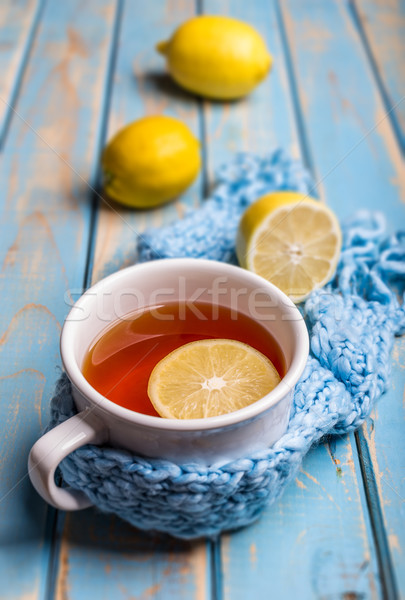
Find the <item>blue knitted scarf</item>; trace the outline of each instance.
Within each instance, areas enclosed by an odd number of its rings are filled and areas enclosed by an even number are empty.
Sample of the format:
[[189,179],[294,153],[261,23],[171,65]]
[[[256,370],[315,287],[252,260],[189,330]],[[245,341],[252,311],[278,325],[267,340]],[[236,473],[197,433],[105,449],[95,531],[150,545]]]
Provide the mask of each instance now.
[[[107,513],[115,513],[138,528],[165,532],[183,538],[210,536],[246,525],[258,518],[265,506],[277,499],[298,470],[304,456],[311,446],[326,434],[344,434],[358,428],[370,413],[373,405],[388,386],[390,367],[390,352],[394,337],[405,330],[405,309],[398,299],[404,291],[405,275],[405,232],[386,238],[383,215],[362,211],[343,224],[343,249],[335,277],[326,288],[313,292],[303,307],[311,339],[311,352],[305,371],[296,387],[288,431],[273,447],[222,466],[203,467],[195,464],[175,464],[166,460],[136,456],[125,450],[91,445],[80,448],[66,458],[60,466],[64,482],[86,493],[96,507]],[[263,158],[240,154],[219,172],[219,185],[213,195],[200,209],[189,212],[184,219],[166,227],[147,231],[138,242],[140,261],[164,257],[187,256],[234,261],[234,240],[239,219],[246,206],[266,192],[283,189],[310,192],[311,179],[299,161],[294,161],[281,150]],[[59,381],[51,405],[51,429],[76,413],[69,381],[64,374]]]

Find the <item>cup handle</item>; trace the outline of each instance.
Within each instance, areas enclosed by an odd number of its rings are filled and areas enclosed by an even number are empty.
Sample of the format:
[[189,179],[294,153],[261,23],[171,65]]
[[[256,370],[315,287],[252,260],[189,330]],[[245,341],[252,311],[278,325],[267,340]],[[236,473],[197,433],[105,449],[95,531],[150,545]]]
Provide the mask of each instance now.
[[102,422],[89,408],[63,422],[45,434],[35,443],[30,452],[28,462],[28,472],[33,486],[46,502],[58,509],[71,511],[85,509],[93,504],[83,492],[69,488],[61,488],[56,486],[54,477],[56,468],[65,457],[78,448],[89,443],[101,444],[108,440],[108,430]]

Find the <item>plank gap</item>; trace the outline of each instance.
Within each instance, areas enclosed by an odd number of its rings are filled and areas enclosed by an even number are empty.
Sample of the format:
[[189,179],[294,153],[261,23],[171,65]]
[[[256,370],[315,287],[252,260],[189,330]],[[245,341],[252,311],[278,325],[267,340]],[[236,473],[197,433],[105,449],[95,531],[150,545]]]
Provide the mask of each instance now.
[[44,600],[53,600],[55,599],[57,576],[59,565],[59,560],[61,541],[65,518],[65,513],[49,507],[47,517],[47,532],[49,532],[48,536],[46,536],[50,541],[50,551],[47,576],[45,582],[45,587],[44,594],[39,596],[44,598]]
[[222,562],[221,542],[221,538],[218,537],[209,541],[208,547],[210,555],[211,586],[211,600],[223,600],[224,596],[223,589]]
[[381,583],[382,593],[384,600],[395,600],[399,599],[392,561],[385,529],[381,507],[381,503],[376,482],[370,454],[367,442],[362,431],[355,432],[355,437],[366,500],[369,511],[372,532],[374,539]]
[[[88,185],[92,189],[91,200],[91,207],[89,225],[89,233],[83,280],[83,290],[87,288],[90,284],[96,235],[97,219],[101,187],[99,183],[100,173],[99,159],[102,148],[105,142],[110,104],[112,85],[116,61],[119,35],[123,9],[123,0],[117,0],[114,21],[107,62],[103,96],[101,107],[93,160],[91,166]],[[57,578],[59,566],[60,551],[66,513],[62,511],[50,511],[56,513],[47,517],[53,520],[50,535],[51,545],[48,574],[45,593],[45,600],[50,600],[56,597]]]
[[19,64],[16,70],[15,78],[10,90],[9,98],[0,98],[6,106],[0,126],[0,151],[4,146],[12,119],[12,115],[16,113],[15,107],[17,103],[22,83],[36,35],[46,2],[46,0],[38,0],[38,2],[24,46]]
[[83,290],[90,286],[92,276],[96,243],[97,219],[99,210],[100,202],[107,202],[102,195],[102,187],[100,161],[101,152],[106,142],[108,124],[113,86],[113,81],[117,60],[119,45],[119,40],[124,4],[124,0],[117,0],[113,29],[109,47],[105,82],[103,92],[103,97],[101,107],[99,124],[95,147],[95,151],[91,168],[89,180],[92,191],[88,246],[87,251],[86,263],[83,281]]
[[378,90],[381,96],[383,104],[388,116],[396,139],[402,153],[405,154],[405,132],[402,131],[398,115],[396,110],[401,103],[405,101],[405,95],[396,104],[392,98],[384,81],[379,67],[369,41],[368,36],[364,27],[362,17],[357,6],[356,0],[348,0],[348,11],[351,18],[358,33],[362,45],[370,66]]
[[[201,170],[202,174],[201,183],[201,187],[202,201],[206,200],[210,194],[210,187],[208,167],[208,154],[207,149],[208,139],[207,132],[208,130],[204,108],[204,102],[209,102],[201,97],[198,97],[199,132],[201,143],[201,158],[202,166]],[[196,0],[196,15],[204,15],[204,0]]]
[[[304,120],[304,112],[299,92],[300,84],[297,79],[297,73],[294,69],[295,58],[294,53],[294,46],[291,42],[291,35],[288,25],[288,21],[284,18],[283,5],[279,0],[275,2],[276,11],[285,58],[286,69],[293,102],[294,110],[302,153],[305,162],[314,175],[316,174],[315,164],[312,157],[310,139],[308,135],[308,131],[312,133],[311,129],[306,130]],[[363,460],[363,456],[360,452],[356,439],[356,444],[363,480],[364,492],[373,532],[373,538],[379,570],[379,574],[382,581],[383,595],[384,598],[392,599],[397,598],[390,555],[388,554],[388,547],[387,540],[383,525],[381,507],[378,496],[376,498],[379,512],[380,520],[377,524],[381,525],[385,543],[385,555],[384,548],[379,546],[379,539],[376,539],[375,532],[375,519],[376,515],[372,513],[368,492],[370,491],[364,484],[364,470],[366,467]],[[370,457],[368,454],[368,466],[375,485],[374,475]],[[383,559],[385,572],[381,568],[381,559]],[[325,179],[329,172],[322,178]],[[367,451],[368,453],[367,443],[365,440]],[[391,581],[388,580],[391,574]],[[352,149],[356,149],[355,145]]]
[[307,134],[297,81],[292,53],[288,39],[288,35],[283,16],[281,6],[279,0],[275,0],[275,12],[279,30],[281,43],[283,51],[286,72],[288,83],[290,89],[294,118],[295,119],[299,145],[301,152],[301,156],[304,163],[313,176],[315,181],[314,188],[310,189],[310,194],[318,198],[319,194],[316,188],[318,179],[316,174],[315,165],[310,147],[309,138]]
[[[219,536],[214,539],[208,541],[207,548],[209,563],[209,568],[211,584],[210,588],[211,596],[211,600],[223,600],[224,596],[223,589],[221,539]],[[201,156],[202,168],[201,187],[202,201],[206,200],[210,194],[210,187],[208,167],[208,153],[207,149],[208,139],[208,130],[204,108],[204,102],[208,102],[202,98],[198,98],[198,105],[199,132],[201,143]],[[204,0],[196,0],[195,7],[196,15],[204,15]]]

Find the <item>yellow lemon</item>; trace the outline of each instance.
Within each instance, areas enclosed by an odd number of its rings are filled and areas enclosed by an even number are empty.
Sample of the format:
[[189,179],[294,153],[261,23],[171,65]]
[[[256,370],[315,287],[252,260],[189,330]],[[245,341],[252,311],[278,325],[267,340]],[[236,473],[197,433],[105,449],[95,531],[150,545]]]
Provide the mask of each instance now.
[[311,291],[324,285],[330,280],[336,268],[341,248],[341,231],[337,218],[329,208],[310,197],[294,192],[276,192],[262,197],[250,206],[245,212],[240,222],[236,244],[237,255],[240,265],[258,274],[274,284],[291,297],[294,302],[299,302],[305,299]]
[[157,412],[164,418],[188,419],[212,417],[235,411],[245,407],[265,396],[280,382],[280,376],[269,359],[251,346],[238,341],[226,339],[207,339],[188,343],[174,350],[157,364],[151,374],[148,386],[148,395]]
[[119,131],[105,147],[102,157],[102,165],[104,176],[104,189],[111,198],[127,206],[138,208],[147,208],[161,205],[182,193],[192,182],[198,174],[200,167],[199,143],[185,124],[172,117],[158,115],[143,118],[128,125]]
[[174,33],[170,39],[157,45],[157,50],[166,56],[169,73],[177,83],[191,92],[214,99],[233,99],[241,97],[249,93],[264,79],[271,67],[272,59],[262,38],[256,30],[246,23],[229,17],[204,15],[193,18],[182,24]]

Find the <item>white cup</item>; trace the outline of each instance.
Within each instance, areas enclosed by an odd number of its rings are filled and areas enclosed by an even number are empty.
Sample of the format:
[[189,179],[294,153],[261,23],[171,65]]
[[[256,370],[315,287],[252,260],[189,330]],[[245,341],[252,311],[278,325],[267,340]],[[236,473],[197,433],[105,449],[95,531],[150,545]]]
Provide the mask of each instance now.
[[[284,434],[288,423],[293,390],[306,364],[309,348],[308,332],[300,312],[284,293],[261,277],[239,267],[212,261],[196,259],[166,259],[133,266],[112,274],[87,290],[70,311],[63,328],[61,338],[61,354],[64,367],[72,384],[73,398],[79,413],[42,436],[34,445],[29,455],[29,474],[34,487],[49,504],[64,510],[77,510],[91,505],[84,493],[70,488],[60,488],[55,485],[54,476],[57,466],[69,453],[86,444],[105,444],[126,449],[148,457],[159,457],[181,464],[195,462],[205,465],[219,465],[269,447]],[[152,306],[169,301],[213,303],[228,307],[248,315],[267,329],[276,340],[284,357],[286,372],[280,383],[262,399],[240,410],[219,416],[202,419],[175,420],[141,414],[119,406],[98,393],[86,380],[81,371],[87,350],[93,341],[108,325],[143,306]]]

